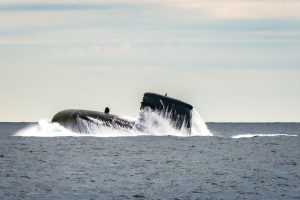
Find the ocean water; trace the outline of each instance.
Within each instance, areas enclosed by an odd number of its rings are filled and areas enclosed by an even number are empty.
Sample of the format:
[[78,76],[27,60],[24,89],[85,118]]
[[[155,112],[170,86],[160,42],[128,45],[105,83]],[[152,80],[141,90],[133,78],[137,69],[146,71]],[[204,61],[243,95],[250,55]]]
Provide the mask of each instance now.
[[66,131],[56,124],[50,124],[46,120],[38,123],[0,123],[0,200],[11,199],[300,199],[300,123],[206,123],[210,133],[203,132],[189,136],[170,131],[163,133],[156,129],[150,134],[142,134],[123,132],[110,132],[103,130],[90,134],[78,134]]

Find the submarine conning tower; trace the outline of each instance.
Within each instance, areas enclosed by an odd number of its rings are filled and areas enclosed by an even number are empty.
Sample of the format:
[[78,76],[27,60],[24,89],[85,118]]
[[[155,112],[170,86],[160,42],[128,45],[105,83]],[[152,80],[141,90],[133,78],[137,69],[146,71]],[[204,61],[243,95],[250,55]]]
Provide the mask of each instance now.
[[192,112],[193,106],[182,101],[172,98],[168,97],[167,94],[165,96],[153,93],[145,93],[143,97],[143,101],[141,103],[141,110],[149,108],[150,109],[155,112],[156,112],[165,118],[171,120],[172,124],[175,128],[180,130],[183,126],[187,131],[191,132],[192,122]]

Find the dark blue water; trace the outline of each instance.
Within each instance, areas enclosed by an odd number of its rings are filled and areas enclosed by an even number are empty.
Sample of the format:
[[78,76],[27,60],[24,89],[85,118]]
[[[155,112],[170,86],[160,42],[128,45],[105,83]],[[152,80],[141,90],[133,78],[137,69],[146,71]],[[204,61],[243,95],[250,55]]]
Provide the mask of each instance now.
[[[300,123],[208,123],[209,130],[218,136],[208,137],[182,137],[166,136],[110,137],[103,138],[95,137],[17,137],[12,135],[30,124],[27,123],[0,123],[0,199],[300,199],[300,136],[286,136],[287,135],[300,135]],[[256,135],[267,135],[270,137],[251,137]],[[240,138],[231,138],[238,135],[247,136]],[[281,136],[273,134],[285,134]]]

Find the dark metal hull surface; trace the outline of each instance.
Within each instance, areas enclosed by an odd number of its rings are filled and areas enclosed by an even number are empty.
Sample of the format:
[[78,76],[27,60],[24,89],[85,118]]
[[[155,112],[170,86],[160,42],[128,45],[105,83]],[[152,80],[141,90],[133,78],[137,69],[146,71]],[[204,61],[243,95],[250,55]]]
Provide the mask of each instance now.
[[87,132],[88,125],[104,126],[119,129],[132,129],[134,122],[129,121],[121,118],[115,115],[108,114],[101,112],[85,110],[70,109],[68,110],[64,110],[59,112],[53,117],[52,122],[56,122],[68,129],[69,129],[76,132]]

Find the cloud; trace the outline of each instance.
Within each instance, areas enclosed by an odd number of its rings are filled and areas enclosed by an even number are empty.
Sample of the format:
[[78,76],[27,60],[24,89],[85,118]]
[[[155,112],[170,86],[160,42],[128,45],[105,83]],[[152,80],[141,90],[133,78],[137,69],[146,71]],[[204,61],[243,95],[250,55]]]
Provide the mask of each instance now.
[[40,11],[53,10],[57,11],[88,10],[106,10],[115,9],[138,10],[140,9],[145,10],[151,8],[160,9],[168,12],[168,9],[178,9],[185,13],[188,16],[196,18],[237,19],[262,19],[279,18],[300,19],[300,1],[292,0],[281,1],[279,0],[272,1],[268,0],[192,0],[114,0],[75,0],[71,3],[67,0],[48,0],[44,1],[32,0],[30,2],[23,0],[16,0],[8,1],[0,3],[0,11]]
[[102,3],[5,3],[7,4],[2,3],[1,5],[0,3],[0,12],[8,12],[15,11],[13,12],[22,11],[64,11],[83,10],[116,10],[125,9],[127,10],[140,8],[133,4],[124,4]]
[[176,0],[167,2],[171,5],[183,9],[194,11],[193,14],[197,15],[196,12],[201,12],[204,16],[212,18],[225,19],[249,19],[272,18],[283,18],[300,19],[300,2],[294,0],[280,1],[258,0],[248,1],[250,0],[209,0]]

